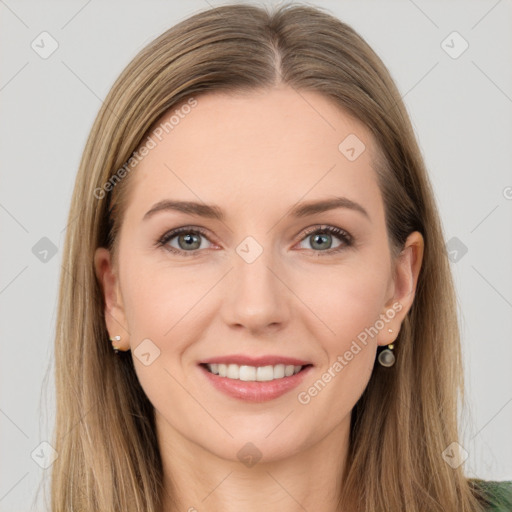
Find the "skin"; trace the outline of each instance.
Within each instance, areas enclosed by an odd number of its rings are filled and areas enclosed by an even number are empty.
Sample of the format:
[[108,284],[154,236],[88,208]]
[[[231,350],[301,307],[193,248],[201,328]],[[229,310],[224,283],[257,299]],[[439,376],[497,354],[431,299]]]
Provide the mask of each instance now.
[[[111,336],[120,335],[119,348],[133,351],[148,337],[161,353],[148,367],[133,355],[135,368],[143,389],[156,409],[157,434],[164,466],[166,492],[171,493],[171,474],[178,490],[179,510],[278,511],[314,510],[320,512],[334,512],[347,450],[351,411],[371,377],[378,345],[387,345],[396,339],[402,322],[413,301],[423,253],[423,240],[420,232],[411,233],[400,256],[392,261],[385,224],[384,206],[371,162],[376,148],[368,130],[315,91],[298,93],[284,85],[268,91],[232,94],[214,93],[198,97],[198,103],[138,165],[131,176],[130,198],[120,232],[118,259],[114,261],[106,248],[97,249],[94,264],[105,294],[107,327]],[[236,353],[258,356],[268,354],[290,356],[310,361],[315,366],[301,386],[274,400],[255,404],[226,396],[208,384],[197,365],[203,358]],[[358,335],[398,303],[403,307],[346,365],[308,404],[301,404],[296,396],[316,382],[351,345]],[[203,227],[207,232],[194,256],[174,254],[154,244],[166,231],[183,226]],[[227,215],[223,222],[175,211],[161,211],[143,221],[144,214],[164,198],[217,204]],[[343,195],[365,207],[370,219],[352,209],[341,208],[301,218],[288,217],[287,212],[299,202],[330,198]],[[349,232],[355,243],[328,255],[345,243],[334,234],[316,246],[314,234],[304,235],[306,227],[336,226]],[[348,134],[356,134],[367,147],[355,161],[349,161],[337,148]],[[248,235],[255,239],[264,252],[250,265],[235,250]],[[236,453],[249,441],[261,452],[261,459],[250,468],[241,462]],[[167,243],[184,252],[191,250],[176,236]],[[167,500],[164,511],[175,511]]]

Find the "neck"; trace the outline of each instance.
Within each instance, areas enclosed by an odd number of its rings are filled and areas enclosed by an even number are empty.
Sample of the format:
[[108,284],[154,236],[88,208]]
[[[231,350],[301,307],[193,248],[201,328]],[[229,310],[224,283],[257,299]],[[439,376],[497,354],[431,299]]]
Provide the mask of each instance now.
[[159,441],[164,471],[164,505],[161,512],[200,512],[204,510],[230,512],[242,510],[246,512],[295,512],[299,511],[332,512],[341,512],[337,506],[347,454],[350,417],[318,442],[285,458],[276,457],[265,461],[264,457],[254,464],[251,455],[255,455],[257,449],[247,444],[245,463],[239,460],[222,458],[179,434],[166,423],[165,428],[159,428]]

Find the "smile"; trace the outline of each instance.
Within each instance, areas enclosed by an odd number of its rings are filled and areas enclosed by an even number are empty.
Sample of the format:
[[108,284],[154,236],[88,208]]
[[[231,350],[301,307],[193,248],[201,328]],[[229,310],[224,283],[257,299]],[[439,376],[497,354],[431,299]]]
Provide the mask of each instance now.
[[306,361],[293,358],[276,356],[267,356],[256,358],[252,358],[245,356],[235,355],[233,356],[222,356],[199,363],[198,368],[208,384],[225,396],[248,402],[264,402],[276,399],[296,388],[313,369],[314,365]]
[[231,379],[235,380],[265,382],[290,377],[300,372],[305,367],[300,365],[286,365],[282,364],[261,366],[254,366],[231,364],[206,364],[205,367],[210,373]]

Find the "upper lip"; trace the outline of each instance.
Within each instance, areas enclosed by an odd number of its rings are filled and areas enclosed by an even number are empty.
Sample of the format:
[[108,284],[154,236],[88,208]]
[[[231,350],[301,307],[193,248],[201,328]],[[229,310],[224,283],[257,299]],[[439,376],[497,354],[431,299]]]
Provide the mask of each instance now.
[[234,354],[232,355],[228,355],[209,358],[201,361],[200,364],[231,364],[260,367],[261,366],[273,366],[281,364],[299,366],[304,366],[312,364],[311,362],[290,357],[275,355],[268,355],[257,357],[251,357],[244,355],[238,355]]

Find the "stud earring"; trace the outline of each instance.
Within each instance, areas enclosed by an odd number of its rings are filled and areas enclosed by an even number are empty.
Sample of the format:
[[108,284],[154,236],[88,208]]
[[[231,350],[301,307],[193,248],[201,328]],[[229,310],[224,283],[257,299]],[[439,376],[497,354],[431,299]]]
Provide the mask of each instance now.
[[[387,348],[380,352],[378,357],[378,361],[382,366],[386,367],[390,367],[394,365],[396,359],[394,354],[392,351],[394,347],[393,343],[387,345]],[[393,332],[393,330],[389,328],[388,330],[389,334]]]
[[[111,343],[112,342],[116,341],[117,342],[121,340],[121,336],[117,335],[112,338],[110,338]],[[114,351],[116,355],[119,353],[119,349],[116,345],[112,344]]]

